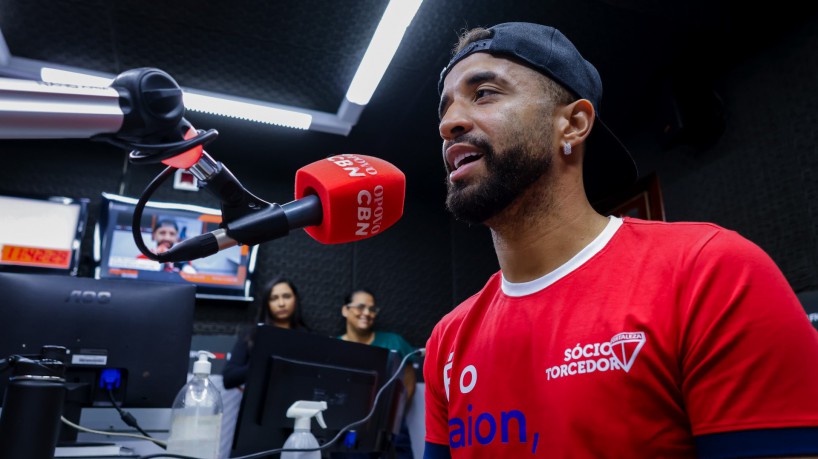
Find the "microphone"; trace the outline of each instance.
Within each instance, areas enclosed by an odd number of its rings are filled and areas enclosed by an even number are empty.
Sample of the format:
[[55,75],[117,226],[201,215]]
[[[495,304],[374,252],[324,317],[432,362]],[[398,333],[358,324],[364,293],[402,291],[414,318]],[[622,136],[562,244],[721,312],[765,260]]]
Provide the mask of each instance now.
[[[295,181],[295,201],[281,205],[275,204],[261,207],[256,211],[230,222],[224,222],[220,229],[182,241],[158,256],[161,262],[187,261],[208,256],[238,244],[253,245],[287,235],[291,229],[303,228],[315,240],[324,244],[336,244],[362,240],[379,234],[397,222],[403,214],[405,195],[405,176],[397,167],[386,161],[372,156],[344,154],[326,158],[303,167],[297,171]],[[235,178],[230,174],[231,183]]]
[[295,196],[297,200],[316,194],[319,198],[322,211],[322,218],[320,222],[306,225],[305,231],[317,241],[326,244],[335,244],[355,241],[374,236],[393,225],[402,216],[405,196],[405,175],[391,163],[375,157],[351,154],[345,154],[327,158],[299,169],[296,174],[295,187]]

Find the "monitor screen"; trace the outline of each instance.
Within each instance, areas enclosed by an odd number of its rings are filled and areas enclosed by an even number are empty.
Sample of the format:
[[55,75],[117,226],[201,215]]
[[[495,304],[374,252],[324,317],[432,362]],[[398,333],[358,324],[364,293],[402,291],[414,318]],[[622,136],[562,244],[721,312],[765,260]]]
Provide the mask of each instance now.
[[[65,399],[79,407],[96,406],[111,406],[108,391],[100,387],[100,377],[105,370],[112,370],[120,375],[118,385],[111,390],[115,401],[127,407],[166,408],[171,406],[176,394],[186,381],[192,333],[195,298],[195,286],[139,281],[101,280],[68,276],[21,273],[0,273],[0,291],[3,295],[0,311],[0,356],[21,355],[38,355],[44,345],[64,346],[70,352],[66,370],[66,382],[69,392]],[[8,380],[0,377],[0,394],[4,394]]]
[[80,241],[84,232],[88,200],[63,197],[40,197],[5,194],[0,194],[0,213],[3,223],[0,227],[0,270],[21,272],[46,271],[76,274]]
[[[322,429],[314,421],[311,430],[321,445],[330,440],[346,425],[364,418],[371,409],[377,392],[399,365],[400,359],[397,354],[386,349],[272,326],[259,326],[252,350],[246,384],[233,444],[233,457],[282,447],[288,436],[293,432],[294,420],[286,417],[286,411],[293,402],[300,400],[326,401],[329,408],[322,414],[328,429]],[[356,441],[345,446],[344,436],[328,450],[369,453],[386,450],[399,426],[397,420],[399,393],[394,384],[382,394],[373,417],[366,423],[354,428]]]
[[[251,301],[251,275],[255,265],[257,247],[237,246],[226,249],[208,257],[188,262],[161,264],[142,255],[134,242],[131,228],[136,199],[104,193],[101,213],[95,233],[95,257],[98,261],[97,278],[135,279],[188,284],[197,286],[197,297],[206,298]],[[149,202],[143,213],[140,231],[146,246],[153,251],[166,250],[175,243],[217,229],[221,220],[220,212],[216,209],[180,204]]]

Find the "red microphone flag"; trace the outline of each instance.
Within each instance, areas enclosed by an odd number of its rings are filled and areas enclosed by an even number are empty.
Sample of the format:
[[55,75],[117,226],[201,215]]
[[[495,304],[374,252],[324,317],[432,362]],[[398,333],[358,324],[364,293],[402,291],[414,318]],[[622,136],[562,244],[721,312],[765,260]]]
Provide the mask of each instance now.
[[297,171],[295,181],[295,198],[299,199],[309,195],[317,195],[321,201],[323,218],[321,224],[304,228],[307,233],[316,240],[325,244],[345,243],[364,239],[379,234],[399,220],[403,212],[405,193],[405,175],[391,163],[371,156],[347,154],[329,157],[303,167]]

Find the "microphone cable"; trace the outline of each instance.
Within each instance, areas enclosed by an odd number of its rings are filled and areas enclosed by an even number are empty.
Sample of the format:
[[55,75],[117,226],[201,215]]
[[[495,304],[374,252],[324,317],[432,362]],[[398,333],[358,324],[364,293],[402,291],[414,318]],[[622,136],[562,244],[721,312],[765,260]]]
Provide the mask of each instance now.
[[216,129],[210,129],[206,131],[202,130],[196,130],[197,135],[189,139],[165,143],[147,144],[126,141],[106,135],[100,135],[92,137],[91,140],[106,142],[119,148],[126,150],[130,150],[129,157],[130,162],[134,164],[155,164],[183,153],[196,147],[206,145],[215,140],[219,134]]
[[[197,135],[189,139],[165,143],[147,144],[127,141],[104,135],[92,137],[91,140],[102,141],[126,150],[130,150],[129,161],[134,164],[155,164],[179,155],[199,146],[203,147],[218,138],[218,131],[214,129],[206,130],[196,130]],[[153,261],[162,262],[161,258],[152,252],[144,243],[141,236],[141,219],[145,205],[158,187],[177,169],[169,165],[150,182],[139,198],[133,215],[132,226],[132,233],[136,244],[141,253]]]
[[134,241],[141,253],[151,260],[159,262],[163,262],[159,256],[150,251],[144,242],[141,232],[141,222],[144,209],[151,196],[160,185],[170,176],[174,174],[176,167],[168,166],[152,180],[142,193],[135,207],[132,218],[132,234]]

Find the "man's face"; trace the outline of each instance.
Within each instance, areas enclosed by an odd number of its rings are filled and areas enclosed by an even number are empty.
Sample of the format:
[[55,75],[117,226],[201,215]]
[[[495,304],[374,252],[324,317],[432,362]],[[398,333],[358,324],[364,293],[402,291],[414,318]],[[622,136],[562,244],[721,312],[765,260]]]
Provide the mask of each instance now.
[[447,206],[456,218],[472,223],[482,223],[502,211],[533,183],[548,171],[554,146],[552,140],[552,116],[554,105],[545,96],[540,73],[509,60],[492,56],[486,53],[475,53],[459,62],[446,77],[441,98],[439,131],[443,141],[443,157],[447,172]]
[[169,249],[178,242],[178,231],[173,226],[163,225],[155,229],[153,237],[156,243],[157,248],[161,248],[165,250]]

